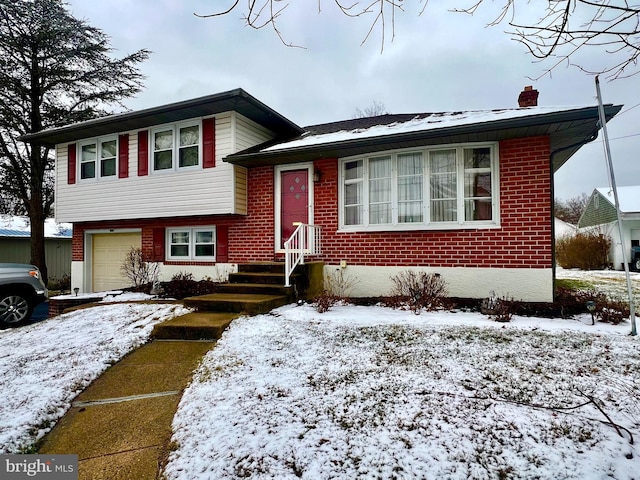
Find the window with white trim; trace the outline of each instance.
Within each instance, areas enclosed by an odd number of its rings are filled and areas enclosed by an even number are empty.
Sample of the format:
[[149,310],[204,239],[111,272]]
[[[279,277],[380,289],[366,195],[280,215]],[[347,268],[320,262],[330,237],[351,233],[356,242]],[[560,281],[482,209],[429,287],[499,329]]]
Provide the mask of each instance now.
[[191,227],[167,229],[167,259],[172,260],[197,261],[215,261],[216,255],[216,230],[214,226],[209,226],[205,227]]
[[460,228],[472,226],[498,226],[499,201],[498,182],[498,154],[497,143],[484,144],[468,144],[400,151],[373,155],[367,157],[343,159],[340,163],[340,227],[346,229],[390,230]]
[[200,130],[201,132],[200,122],[195,123],[181,124],[165,126],[152,130],[151,141],[151,152],[152,166],[154,171],[165,171],[200,166],[201,138]]
[[105,137],[82,142],[79,149],[79,158],[80,180],[86,180],[105,178],[115,178],[117,174],[117,137]]

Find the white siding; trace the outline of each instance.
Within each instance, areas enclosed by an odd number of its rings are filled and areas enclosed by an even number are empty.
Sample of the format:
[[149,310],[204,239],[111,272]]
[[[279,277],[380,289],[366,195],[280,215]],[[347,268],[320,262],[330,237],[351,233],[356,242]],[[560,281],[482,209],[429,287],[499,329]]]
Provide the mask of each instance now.
[[[129,133],[129,177],[83,182],[77,176],[75,184],[69,185],[67,181],[67,145],[58,145],[56,151],[56,218],[62,222],[73,222],[202,215],[236,213],[234,193],[234,169],[232,165],[222,161],[224,157],[235,152],[237,148],[246,148],[271,138],[268,131],[246,118],[231,112],[216,115],[216,166],[212,168],[170,172],[152,172],[151,167],[148,175],[139,177],[137,165],[137,130]],[[232,132],[237,132],[237,139],[233,138]]]
[[239,114],[235,114],[236,122],[236,151],[240,151],[265,142],[274,138],[273,133],[267,129],[247,118]]
[[235,166],[235,182],[234,187],[235,209],[235,213],[246,215],[247,213],[248,195],[248,173],[246,168],[238,166]]
[[617,222],[601,225],[597,227],[602,233],[610,235],[612,242],[610,253],[610,260],[615,270],[624,270],[624,259],[622,250],[624,247],[624,253],[627,263],[631,262],[631,240],[638,239],[638,231],[640,231],[640,220],[622,220],[622,226],[623,240],[620,239],[620,234]]
[[222,162],[222,158],[237,151],[233,137],[234,123],[235,112],[228,112],[215,116],[216,162],[216,168]]

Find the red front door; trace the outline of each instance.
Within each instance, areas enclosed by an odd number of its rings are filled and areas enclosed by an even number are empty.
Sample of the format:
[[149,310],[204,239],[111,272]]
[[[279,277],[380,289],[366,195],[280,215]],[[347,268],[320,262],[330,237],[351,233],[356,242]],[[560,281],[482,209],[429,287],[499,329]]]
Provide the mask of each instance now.
[[280,214],[281,228],[281,246],[290,238],[296,228],[292,223],[297,222],[308,223],[309,219],[308,215],[309,209],[309,177],[307,169],[281,172],[281,210]]

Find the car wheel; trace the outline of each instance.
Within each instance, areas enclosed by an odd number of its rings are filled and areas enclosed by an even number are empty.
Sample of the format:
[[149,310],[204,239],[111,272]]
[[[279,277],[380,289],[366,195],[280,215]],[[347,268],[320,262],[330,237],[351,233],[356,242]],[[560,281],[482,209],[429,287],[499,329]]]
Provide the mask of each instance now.
[[636,258],[634,263],[635,269],[636,271],[640,271],[640,257],[639,257],[637,258]]
[[31,317],[34,307],[32,303],[22,295],[17,293],[1,294],[0,297],[0,322],[7,324],[17,324],[26,321]]

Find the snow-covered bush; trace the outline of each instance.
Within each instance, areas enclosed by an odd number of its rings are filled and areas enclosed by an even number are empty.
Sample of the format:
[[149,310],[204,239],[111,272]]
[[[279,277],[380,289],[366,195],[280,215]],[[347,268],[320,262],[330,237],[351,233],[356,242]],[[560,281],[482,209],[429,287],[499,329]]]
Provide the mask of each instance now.
[[599,321],[616,325],[626,320],[630,315],[630,308],[628,302],[617,299],[611,299],[600,305],[596,304],[595,316]]

